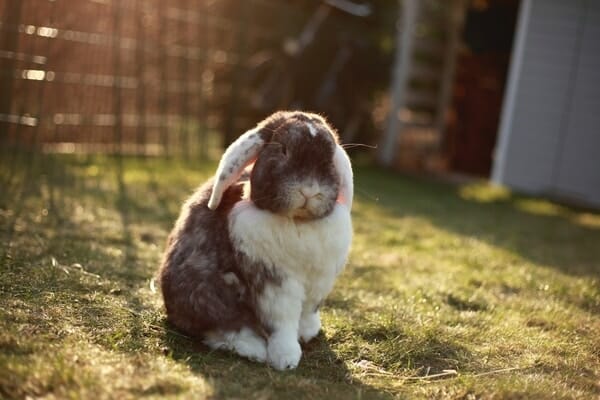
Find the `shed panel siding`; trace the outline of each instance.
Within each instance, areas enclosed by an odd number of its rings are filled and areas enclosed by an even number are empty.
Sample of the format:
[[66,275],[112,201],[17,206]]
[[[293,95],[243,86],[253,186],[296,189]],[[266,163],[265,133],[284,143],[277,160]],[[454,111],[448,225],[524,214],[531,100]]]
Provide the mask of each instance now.
[[600,0],[523,0],[525,11],[523,21],[519,25],[521,41],[519,50],[520,55],[513,60],[508,92],[512,95],[506,99],[501,127],[498,158],[495,165],[494,180],[531,193],[565,196],[600,206]]
[[573,85],[573,92],[562,152],[559,161],[556,166],[556,189],[558,193],[578,198],[584,201],[600,203],[600,5],[598,1],[590,1],[581,36]]
[[504,176],[506,184],[519,188],[541,193],[552,188],[554,167],[558,154],[565,113],[569,102],[570,80],[576,49],[578,26],[583,15],[582,6],[583,0],[566,2],[562,0],[532,0],[530,18],[526,28],[525,47],[520,68],[520,77],[517,88],[515,109],[510,126],[510,139],[508,143]]

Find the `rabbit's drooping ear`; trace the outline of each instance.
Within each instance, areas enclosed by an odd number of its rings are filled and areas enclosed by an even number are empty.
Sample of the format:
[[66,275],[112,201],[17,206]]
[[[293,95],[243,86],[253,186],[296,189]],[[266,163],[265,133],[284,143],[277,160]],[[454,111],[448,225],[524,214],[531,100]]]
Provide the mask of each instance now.
[[344,149],[338,144],[336,144],[333,161],[336,170],[340,179],[340,186],[338,198],[338,202],[347,206],[350,211],[352,207],[353,197],[353,173],[349,157]]
[[244,133],[228,147],[220,160],[215,179],[213,190],[208,204],[208,208],[214,210],[219,206],[222,196],[226,189],[239,179],[245,167],[256,160],[260,151],[263,147],[265,142],[260,134],[260,130],[258,127]]

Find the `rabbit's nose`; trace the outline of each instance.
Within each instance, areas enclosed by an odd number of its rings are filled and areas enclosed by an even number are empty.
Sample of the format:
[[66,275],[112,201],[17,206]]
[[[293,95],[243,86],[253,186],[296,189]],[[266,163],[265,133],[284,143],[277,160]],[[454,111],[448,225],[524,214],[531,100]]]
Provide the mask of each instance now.
[[310,186],[305,186],[300,189],[301,194],[306,198],[309,199],[319,194],[319,188],[317,184],[314,184],[309,187]]

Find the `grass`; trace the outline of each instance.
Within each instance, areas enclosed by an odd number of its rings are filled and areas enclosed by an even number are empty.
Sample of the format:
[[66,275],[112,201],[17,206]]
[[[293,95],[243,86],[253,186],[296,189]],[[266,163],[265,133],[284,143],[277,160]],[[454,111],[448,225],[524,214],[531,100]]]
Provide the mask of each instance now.
[[15,156],[0,161],[0,398],[258,398],[263,399],[346,398],[597,398],[600,394],[600,214],[589,211],[573,209],[541,199],[519,196],[482,182],[455,186],[398,176],[367,167],[356,168],[355,239],[349,263],[323,308],[323,332],[306,347],[298,370],[281,373],[223,352],[210,351],[173,331],[165,323],[160,296],[152,284],[165,240],[184,198],[213,171],[213,163],[199,163],[192,167],[174,161],[71,157],[52,160],[37,157],[31,161]]

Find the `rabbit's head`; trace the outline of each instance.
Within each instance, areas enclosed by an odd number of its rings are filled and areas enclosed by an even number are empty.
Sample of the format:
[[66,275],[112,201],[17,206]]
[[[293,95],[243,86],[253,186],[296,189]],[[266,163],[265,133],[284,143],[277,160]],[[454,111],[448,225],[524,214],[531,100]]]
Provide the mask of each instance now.
[[299,112],[278,112],[260,123],[253,129],[245,133],[228,148],[220,162],[213,192],[208,207],[215,210],[225,189],[238,180],[245,167],[255,161],[250,178],[250,198],[257,207],[282,215],[300,219],[312,219],[324,217],[330,213],[337,202],[345,204],[350,208],[352,200],[352,172],[349,160],[345,152],[338,143],[337,135],[322,117],[315,114]]

